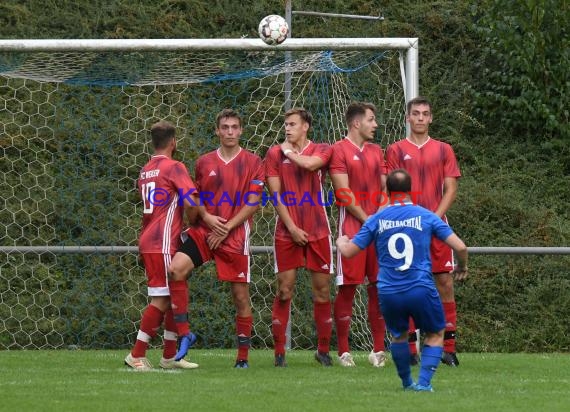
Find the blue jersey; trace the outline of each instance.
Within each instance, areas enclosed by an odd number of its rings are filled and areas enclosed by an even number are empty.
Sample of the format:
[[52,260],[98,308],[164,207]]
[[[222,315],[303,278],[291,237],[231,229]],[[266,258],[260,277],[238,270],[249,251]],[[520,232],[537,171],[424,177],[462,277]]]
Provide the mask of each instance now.
[[454,233],[449,226],[434,213],[424,208],[410,203],[403,204],[395,203],[369,217],[360,230],[352,240],[360,249],[364,249],[374,241],[375,243],[380,270],[378,276],[378,289],[385,293],[399,293],[410,289],[415,286],[423,285],[429,287],[434,287],[431,271],[430,243],[433,235],[442,240]]

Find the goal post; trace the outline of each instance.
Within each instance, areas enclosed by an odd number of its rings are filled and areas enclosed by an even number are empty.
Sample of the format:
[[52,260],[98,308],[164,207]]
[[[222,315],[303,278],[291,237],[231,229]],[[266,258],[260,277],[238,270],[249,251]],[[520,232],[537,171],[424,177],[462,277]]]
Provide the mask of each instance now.
[[[196,157],[218,147],[213,131],[216,113],[229,106],[241,113],[245,122],[241,145],[263,157],[268,148],[284,139],[283,116],[286,99],[313,112],[314,123],[310,139],[331,144],[345,136],[344,111],[352,100],[370,101],[378,107],[378,143],[384,147],[405,135],[405,102],[418,94],[418,40],[414,38],[361,38],[311,39],[291,38],[278,46],[268,46],[258,39],[11,40],[0,40],[0,179],[2,233],[0,244],[0,349],[81,347],[114,348],[131,346],[136,334],[136,326],[147,300],[144,272],[137,258],[137,240],[142,210],[134,182],[150,154],[148,129],[160,118],[176,124],[178,139],[178,159],[184,162],[192,174]],[[213,266],[207,264],[190,278],[192,328],[199,332],[202,347],[234,347],[234,311],[228,288],[216,280]],[[254,313],[253,347],[271,347],[271,306],[275,290],[272,251],[275,210],[268,204],[257,213],[251,242],[253,253],[251,294]],[[310,285],[301,270],[293,303],[291,336],[292,348],[312,348],[315,343]],[[352,330],[353,349],[370,350],[370,339],[366,318],[366,292],[359,289]],[[327,208],[334,229],[338,210],[333,205]]]

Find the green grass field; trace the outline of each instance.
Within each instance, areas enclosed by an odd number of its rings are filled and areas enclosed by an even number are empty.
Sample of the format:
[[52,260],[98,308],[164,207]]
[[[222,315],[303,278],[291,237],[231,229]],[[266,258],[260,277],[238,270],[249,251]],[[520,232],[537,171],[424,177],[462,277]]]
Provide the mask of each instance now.
[[[200,363],[200,369],[183,371],[163,371],[159,369],[145,373],[135,372],[122,365],[128,351],[92,350],[60,351],[0,351],[0,410],[7,411],[188,411],[380,411],[384,410],[441,411],[567,411],[570,407],[570,354],[460,354],[461,367],[453,369],[441,364],[433,382],[435,393],[403,393],[391,359],[384,369],[375,369],[368,364],[366,352],[354,353],[357,367],[348,369],[338,366],[323,368],[314,361],[310,351],[292,351],[287,355],[288,367],[283,369],[272,367],[272,351],[252,350],[249,370],[233,370],[235,350],[191,350],[191,360]],[[151,350],[148,357],[156,366],[161,355],[159,351]],[[416,377],[418,370],[416,366],[413,371]]]

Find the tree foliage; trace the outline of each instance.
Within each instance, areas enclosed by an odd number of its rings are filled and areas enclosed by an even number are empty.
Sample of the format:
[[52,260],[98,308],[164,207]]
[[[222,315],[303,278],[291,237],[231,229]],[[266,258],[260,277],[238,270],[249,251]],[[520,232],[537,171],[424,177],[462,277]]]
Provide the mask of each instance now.
[[483,46],[481,59],[474,63],[478,74],[472,84],[479,112],[488,122],[491,127],[505,129],[518,136],[568,140],[570,135],[570,43],[568,39],[570,23],[570,8],[567,0],[530,0],[515,2],[507,0],[487,1],[478,11],[476,26]]
[[[454,145],[462,172],[458,197],[449,214],[452,227],[471,246],[568,246],[570,232],[567,205],[570,194],[569,110],[570,82],[569,12],[567,0],[483,0],[392,1],[320,0],[293,0],[293,9],[386,17],[384,21],[353,20],[293,15],[294,37],[419,37],[420,52],[420,93],[429,97],[435,106],[431,135]],[[284,0],[146,0],[78,1],[5,0],[0,3],[0,37],[5,38],[223,38],[256,37],[257,23],[266,14],[284,14]],[[9,143],[0,136],[2,170],[8,171],[0,188],[4,196],[26,201],[26,188],[15,186],[14,174],[26,168],[41,177],[46,196],[56,196],[61,214],[48,217],[54,227],[66,229],[52,243],[114,245],[125,214],[117,201],[128,189],[118,171],[113,152],[123,152],[122,142],[98,136],[83,144],[75,138],[82,135],[81,120],[75,113],[84,105],[83,97],[72,90],[63,94],[69,111],[64,117],[65,134],[44,142],[41,130],[34,139],[16,138]],[[501,257],[474,256],[471,266],[472,276],[467,283],[456,286],[459,309],[459,349],[473,351],[570,350],[569,322],[560,322],[570,314],[568,257]],[[76,256],[62,259],[57,267],[44,255],[35,260],[14,255],[2,263],[4,282],[14,266],[22,284],[32,266],[36,266],[35,282],[49,295],[54,278],[66,288],[59,308],[18,304],[18,283],[4,289],[0,319],[7,319],[6,327],[20,328],[17,316],[3,313],[50,312],[40,316],[49,317],[58,312],[70,322],[56,321],[65,342],[97,347],[129,345],[125,337],[134,332],[131,323],[116,321],[123,318],[138,319],[138,311],[120,309],[144,306],[144,302],[117,302],[117,296],[131,295],[140,287],[131,280],[118,283],[121,269],[127,266],[138,272],[133,257]],[[196,301],[208,303],[197,309],[195,325],[213,337],[205,345],[232,346],[232,323],[227,315],[232,309],[227,289],[213,280],[209,270],[192,281]],[[44,214],[22,209],[24,227],[9,222],[13,217],[8,206],[0,210],[7,237],[20,241],[49,238],[50,234],[31,234]],[[67,197],[53,193],[66,184],[62,177],[75,177],[70,185],[84,207],[74,209]],[[117,114],[112,102],[100,100],[101,109],[91,114],[111,123]],[[53,178],[52,170],[41,174],[43,157],[57,156],[60,178]],[[43,324],[41,331],[21,339],[56,342],[59,336],[45,336]],[[305,335],[311,334],[310,307],[303,309]],[[192,162],[203,146],[185,149],[185,162]],[[130,173],[144,160],[125,157]],[[0,90],[2,95],[18,90],[18,79],[11,79],[12,88]],[[12,164],[8,158],[21,151],[21,160]],[[11,115],[0,109],[0,124]],[[38,198],[35,208],[41,212],[43,202]],[[310,289],[304,302],[310,306]],[[4,127],[6,134],[19,134]],[[90,98],[99,96],[95,87]],[[37,270],[38,264],[45,265],[46,270]],[[38,120],[30,117],[31,126]]]

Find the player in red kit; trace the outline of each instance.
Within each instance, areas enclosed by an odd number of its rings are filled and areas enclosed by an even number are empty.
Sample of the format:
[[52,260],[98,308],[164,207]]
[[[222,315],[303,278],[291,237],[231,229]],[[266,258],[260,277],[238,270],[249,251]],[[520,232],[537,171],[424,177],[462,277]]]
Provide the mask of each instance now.
[[278,216],[274,234],[275,266],[278,284],[278,289],[272,306],[272,330],[274,341],[275,367],[285,367],[285,333],[289,318],[290,307],[296,280],[297,268],[304,267],[310,271],[312,280],[313,312],[318,338],[318,348],[314,358],[324,366],[333,366],[329,353],[332,324],[329,282],[333,269],[330,228],[324,206],[323,187],[326,169],[331,155],[331,147],[326,144],[316,144],[308,140],[307,135],[312,123],[312,116],[307,110],[298,108],[285,112],[285,125],[286,141],[282,144],[271,147],[267,153],[265,161],[267,184],[271,194],[275,196],[274,206]]
[[182,230],[184,222],[184,211],[187,211],[190,221],[196,218],[197,210],[191,197],[195,195],[195,188],[186,168],[182,163],[172,159],[176,146],[175,129],[173,125],[163,120],[151,126],[151,135],[154,154],[140,172],[137,184],[143,201],[143,211],[142,228],[139,239],[139,252],[144,263],[149,295],[151,300],[143,313],[135,345],[125,359],[125,364],[138,371],[149,371],[152,367],[145,354],[150,340],[157,335],[157,331],[164,321],[164,343],[163,356],[159,364],[163,369],[181,368],[190,370],[199,366],[183,359],[175,360],[177,336],[177,331],[171,306],[170,293],[167,271],[172,257],[180,245],[179,235]]
[[[428,133],[429,127],[433,120],[430,101],[423,97],[416,97],[408,102],[406,119],[410,125],[411,135],[389,146],[386,152],[386,157],[389,171],[401,168],[406,170],[410,174],[412,182],[412,192],[416,193],[416,200],[418,204],[433,212],[440,217],[447,223],[446,213],[455,200],[457,191],[457,179],[461,176],[456,157],[453,150],[449,144],[431,138]],[[446,321],[446,325],[444,337],[444,352],[442,356],[442,362],[451,366],[458,366],[459,362],[456,355],[455,338],[457,317],[452,275],[450,273],[453,269],[453,256],[451,248],[439,240],[434,238],[431,245],[432,270],[437,288],[442,300]],[[412,353],[412,364],[417,363],[417,352],[415,341],[411,341],[410,346]],[[411,335],[412,340],[416,337],[415,333]]]
[[[384,201],[381,194],[385,191],[386,169],[383,152],[380,146],[372,143],[377,126],[375,114],[375,106],[371,103],[357,102],[349,105],[344,116],[348,127],[348,133],[346,137],[332,146],[333,150],[329,171],[336,194],[342,192],[345,197],[341,203],[337,197],[339,209],[339,236],[347,235],[350,239],[357,233],[367,218],[377,212],[380,204]],[[337,273],[336,282],[338,289],[334,305],[334,317],[337,335],[339,362],[342,366],[355,366],[349,345],[349,334],[356,288],[367,279],[368,317],[373,339],[373,349],[369,356],[369,362],[376,367],[384,367],[386,358],[384,341],[386,328],[379,306],[377,288],[378,265],[374,244],[352,258],[346,258],[337,253]]]
[[[200,218],[197,225],[190,228],[185,232],[186,239],[174,257],[170,266],[173,280],[185,282],[192,269],[212,260],[216,263],[218,280],[230,282],[232,298],[237,312],[235,319],[238,349],[235,368],[249,368],[248,358],[253,320],[249,291],[250,275],[250,265],[249,240],[253,222],[252,216],[259,207],[261,194],[264,184],[264,171],[262,161],[260,157],[240,147],[239,140],[243,130],[241,117],[235,110],[224,109],[216,117],[216,134],[220,140],[220,148],[202,156],[196,161],[195,178],[201,205],[199,209]],[[187,312],[187,300],[174,312],[184,324],[184,316]],[[176,357],[183,356],[185,348],[181,346]]]

